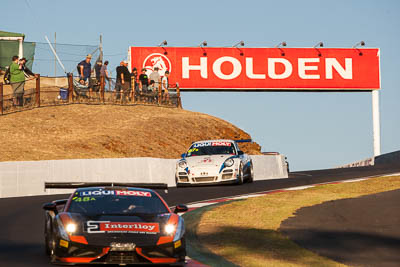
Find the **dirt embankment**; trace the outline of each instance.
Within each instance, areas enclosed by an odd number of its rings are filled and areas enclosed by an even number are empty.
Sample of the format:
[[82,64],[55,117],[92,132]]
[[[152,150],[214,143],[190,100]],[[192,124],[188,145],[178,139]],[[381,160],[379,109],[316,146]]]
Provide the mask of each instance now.
[[[169,158],[179,158],[181,153],[185,152],[193,141],[208,139],[249,139],[249,135],[240,129],[225,121],[205,114],[187,111],[180,109],[149,106],[121,106],[89,105],[69,105],[63,106],[41,108],[0,116],[0,161],[15,161],[88,158],[150,157]],[[260,147],[257,143],[241,144],[241,149],[250,154],[260,154]]]

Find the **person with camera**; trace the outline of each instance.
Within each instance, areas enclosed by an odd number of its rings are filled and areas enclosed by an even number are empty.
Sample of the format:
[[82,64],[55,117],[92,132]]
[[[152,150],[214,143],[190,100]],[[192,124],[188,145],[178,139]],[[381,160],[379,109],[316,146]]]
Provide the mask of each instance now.
[[28,76],[33,76],[37,77],[37,75],[32,72],[26,65],[27,59],[24,57],[20,59],[19,58],[18,56],[13,56],[12,61],[12,62],[9,68],[10,72],[10,83],[12,87],[14,100],[13,101],[14,106],[23,106],[24,98],[24,94],[25,78],[30,77]]
[[12,87],[13,91],[13,104],[16,106],[23,106],[24,86],[25,86],[24,61],[20,61],[18,56],[13,56],[12,58],[12,62],[10,66],[10,83]]
[[30,70],[26,65],[27,59],[24,57],[20,59],[20,61],[22,64],[22,69],[24,72],[26,78],[28,78],[30,76],[38,76]]

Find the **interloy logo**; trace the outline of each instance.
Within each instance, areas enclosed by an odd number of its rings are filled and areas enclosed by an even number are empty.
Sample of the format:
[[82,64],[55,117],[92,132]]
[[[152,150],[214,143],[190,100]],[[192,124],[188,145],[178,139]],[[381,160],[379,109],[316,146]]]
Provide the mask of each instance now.
[[380,89],[380,60],[379,49],[337,48],[249,48],[183,47],[131,47],[130,50],[132,67],[143,66],[151,72],[157,66],[161,75],[165,74],[165,70],[169,70],[171,74],[169,79],[170,83],[179,83],[181,89],[204,90],[222,89],[227,90],[320,90],[369,90]]
[[85,226],[85,230],[89,233],[116,233],[114,232],[123,233],[158,233],[160,232],[158,223],[152,223],[130,222],[122,222],[100,221],[87,221]]

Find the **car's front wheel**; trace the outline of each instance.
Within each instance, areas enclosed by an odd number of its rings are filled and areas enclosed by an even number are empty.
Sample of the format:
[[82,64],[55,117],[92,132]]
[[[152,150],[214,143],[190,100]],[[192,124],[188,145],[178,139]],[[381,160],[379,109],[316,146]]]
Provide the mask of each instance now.
[[186,251],[180,255],[178,263],[178,266],[185,266],[186,262]]
[[45,253],[48,255],[52,255],[54,252],[54,241],[52,241],[52,234],[50,222],[51,222],[50,216],[46,214],[44,229],[45,241]]
[[45,250],[47,255],[52,256],[54,255],[55,247],[56,246],[54,236],[52,235],[46,235],[45,240]]
[[248,183],[252,183],[254,180],[254,174],[253,165],[251,161],[249,168],[248,180],[247,181]]

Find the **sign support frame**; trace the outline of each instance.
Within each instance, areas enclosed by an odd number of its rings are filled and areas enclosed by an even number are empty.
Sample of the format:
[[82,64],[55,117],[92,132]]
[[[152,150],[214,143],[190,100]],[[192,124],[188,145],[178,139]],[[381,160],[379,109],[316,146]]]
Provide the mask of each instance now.
[[379,90],[372,90],[372,110],[373,130],[373,149],[374,157],[381,155],[380,124],[380,119],[379,94]]

